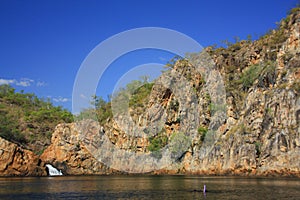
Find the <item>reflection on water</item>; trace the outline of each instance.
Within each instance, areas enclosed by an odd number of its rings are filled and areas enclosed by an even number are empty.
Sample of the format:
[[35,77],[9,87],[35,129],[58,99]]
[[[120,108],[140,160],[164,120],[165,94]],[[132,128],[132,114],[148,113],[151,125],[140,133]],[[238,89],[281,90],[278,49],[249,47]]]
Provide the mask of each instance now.
[[[188,176],[89,176],[71,177],[68,176],[64,177],[54,177],[0,178],[0,199],[161,199],[231,199],[262,199],[266,200],[271,199],[300,199],[300,179],[268,178],[251,178],[229,177],[210,177]],[[205,196],[202,192],[202,188],[205,183],[207,187],[207,192]]]

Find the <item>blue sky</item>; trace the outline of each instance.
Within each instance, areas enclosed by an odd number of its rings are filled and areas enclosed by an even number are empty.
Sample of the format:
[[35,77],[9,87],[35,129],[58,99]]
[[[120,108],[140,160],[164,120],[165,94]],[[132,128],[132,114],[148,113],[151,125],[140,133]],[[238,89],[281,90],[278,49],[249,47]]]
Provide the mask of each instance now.
[[[60,105],[71,110],[71,101],[73,85],[78,69],[86,57],[99,43],[116,34],[130,29],[144,27],[160,27],[172,29],[188,35],[204,46],[215,44],[227,39],[232,41],[235,36],[245,39],[250,33],[255,39],[269,30],[276,27],[275,23],[286,16],[287,11],[297,4],[298,0],[267,0],[239,1],[229,0],[225,1],[177,0],[97,0],[50,0],[46,1],[22,0],[17,1],[11,0],[0,0],[0,84],[7,83],[18,89],[27,92],[33,92],[40,97],[50,98],[55,105]],[[106,98],[111,92],[113,87],[121,76],[132,67],[146,63],[164,63],[173,55],[166,52],[147,50],[149,51],[136,52],[123,56],[112,64],[99,84],[97,94]]]

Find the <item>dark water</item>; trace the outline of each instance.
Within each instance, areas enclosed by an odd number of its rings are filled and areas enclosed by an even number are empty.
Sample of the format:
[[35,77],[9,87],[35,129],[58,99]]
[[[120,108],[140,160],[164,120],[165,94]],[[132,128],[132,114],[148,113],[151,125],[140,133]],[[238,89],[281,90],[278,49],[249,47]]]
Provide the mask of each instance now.
[[[31,178],[0,178],[0,199],[158,199],[162,200],[167,199],[226,199],[230,200],[237,199],[300,199],[300,179],[268,178],[251,178],[229,177],[210,177],[188,176],[95,176],[73,177],[53,177]],[[205,183],[208,191],[205,196],[201,190]]]

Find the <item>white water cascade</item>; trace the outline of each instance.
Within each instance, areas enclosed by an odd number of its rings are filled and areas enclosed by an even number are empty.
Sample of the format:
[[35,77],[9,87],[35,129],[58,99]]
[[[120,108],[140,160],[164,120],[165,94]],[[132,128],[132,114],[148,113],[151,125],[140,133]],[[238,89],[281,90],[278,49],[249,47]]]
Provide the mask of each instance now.
[[54,167],[50,164],[46,164],[46,166],[48,169],[49,176],[60,176],[64,174],[60,171],[62,170],[59,170]]

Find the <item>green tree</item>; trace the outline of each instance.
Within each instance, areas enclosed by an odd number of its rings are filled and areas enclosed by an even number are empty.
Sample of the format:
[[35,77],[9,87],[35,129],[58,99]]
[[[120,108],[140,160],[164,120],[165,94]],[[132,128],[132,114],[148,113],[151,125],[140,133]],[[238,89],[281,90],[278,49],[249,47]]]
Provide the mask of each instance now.
[[69,122],[73,122],[73,115],[67,110],[59,106],[54,106],[50,101],[50,99],[46,99],[38,98],[34,93],[25,93],[24,91],[16,92],[14,88],[9,85],[0,85],[0,136],[8,140],[19,144],[38,152],[48,144],[50,143],[50,139],[55,127],[58,123]]

